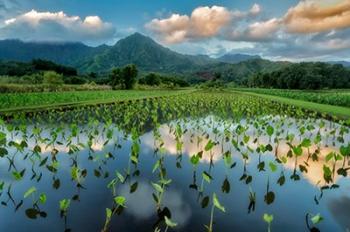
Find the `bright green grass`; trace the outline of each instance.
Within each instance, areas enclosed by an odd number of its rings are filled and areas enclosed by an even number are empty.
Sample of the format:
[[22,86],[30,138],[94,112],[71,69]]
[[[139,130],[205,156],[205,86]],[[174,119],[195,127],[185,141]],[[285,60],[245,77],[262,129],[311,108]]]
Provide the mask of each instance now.
[[232,92],[250,95],[263,98],[268,99],[272,101],[280,102],[286,104],[292,105],[306,109],[328,114],[348,119],[350,118],[350,108],[346,107],[338,106],[323,104],[301,100],[291,99],[291,98],[275,96],[266,94],[256,93],[247,91],[240,89],[242,90],[236,90],[232,91]]
[[119,90],[117,91],[94,91],[60,92],[31,93],[22,93],[0,94],[0,112],[25,111],[33,111],[43,109],[48,109],[72,106],[100,104],[111,103],[121,101],[155,97],[167,96],[188,93],[194,90]]
[[247,92],[251,92],[261,94],[265,94],[282,97],[318,103],[323,104],[338,106],[350,107],[350,90],[322,90],[318,91],[298,90],[291,90],[269,89],[264,89],[252,88],[250,89],[244,88],[236,90]]

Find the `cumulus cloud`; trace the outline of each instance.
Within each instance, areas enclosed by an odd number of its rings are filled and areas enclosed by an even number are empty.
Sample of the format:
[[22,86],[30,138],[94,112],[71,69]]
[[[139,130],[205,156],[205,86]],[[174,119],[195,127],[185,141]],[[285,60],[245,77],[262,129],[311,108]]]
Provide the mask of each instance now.
[[150,29],[151,30],[160,35],[162,35],[164,40],[169,43],[174,43],[181,42],[186,38],[189,25],[190,19],[189,17],[185,15],[174,14],[169,17],[170,18],[164,19],[153,19],[150,23],[146,24],[146,28]]
[[218,35],[221,30],[232,23],[235,20],[240,20],[247,17],[253,17],[257,15],[261,12],[261,7],[255,3],[252,8],[248,12],[232,11],[224,7],[215,5],[211,7],[203,6],[194,9],[190,16],[187,15],[173,14],[169,17],[164,19],[159,19],[157,18],[146,24],[146,28],[152,31],[162,38],[166,43],[176,43],[183,42],[187,40],[196,39],[209,38]]
[[197,46],[195,50],[213,51],[214,49],[209,41],[218,40],[223,44],[225,43],[225,49],[219,50],[229,50],[229,43],[239,45],[232,50],[252,54],[258,54],[271,59],[306,60],[310,59],[327,60],[336,60],[340,59],[349,60],[348,54],[350,49],[350,0],[301,0],[295,5],[291,7],[279,17],[269,17],[265,14],[262,14],[262,9],[260,5],[254,4],[249,11],[230,10],[224,7],[215,6],[213,7],[199,7],[194,10],[191,15],[186,15],[174,14],[167,18],[161,19],[154,19],[145,26],[166,42],[191,47],[190,44]]
[[256,22],[250,24],[244,29],[235,29],[228,34],[225,38],[229,40],[240,41],[261,42],[268,41],[274,39],[276,35],[275,34],[280,28],[280,24],[281,24],[280,20],[276,18],[274,18],[266,21]]
[[333,2],[322,0],[304,0],[295,6],[289,9],[284,18],[284,23],[286,26],[288,31],[294,33],[314,33],[328,31],[336,29],[341,29],[345,28],[350,27],[350,0],[334,1]]
[[32,10],[28,12],[6,20],[5,19],[4,24],[0,29],[0,35],[4,38],[16,38],[26,40],[39,40],[62,41],[92,41],[109,39],[115,34],[115,28],[110,23],[104,22],[97,16],[88,16],[83,19],[78,16],[70,16],[61,11],[62,12],[39,12],[35,10]]
[[190,20],[189,37],[208,37],[216,35],[221,28],[229,23],[232,17],[230,12],[226,8],[217,6],[211,7],[200,7],[194,10],[192,13]]

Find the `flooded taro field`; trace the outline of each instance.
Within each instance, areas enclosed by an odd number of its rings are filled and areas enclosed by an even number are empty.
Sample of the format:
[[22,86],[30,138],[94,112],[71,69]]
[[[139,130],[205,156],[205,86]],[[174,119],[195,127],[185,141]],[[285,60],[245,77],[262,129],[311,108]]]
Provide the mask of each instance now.
[[120,231],[124,232],[163,231],[330,231],[348,231],[350,227],[350,181],[348,177],[350,149],[349,127],[345,121],[308,111],[255,97],[229,93],[205,93],[197,92],[188,95],[132,101],[113,105],[83,107],[68,111],[54,111],[33,113],[29,115],[20,114],[1,118],[0,123],[0,231],[12,232],[25,231],[39,232],[44,231]]

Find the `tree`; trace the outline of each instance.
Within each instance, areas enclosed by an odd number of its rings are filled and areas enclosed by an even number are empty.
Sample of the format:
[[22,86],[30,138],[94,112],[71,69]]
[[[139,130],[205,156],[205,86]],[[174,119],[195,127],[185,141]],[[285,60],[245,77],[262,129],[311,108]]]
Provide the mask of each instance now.
[[54,63],[55,62],[39,59],[33,59],[31,63],[35,70],[44,71],[54,71],[65,76],[77,76],[77,71],[75,68],[64,66]]
[[301,63],[297,63],[273,72],[267,73],[258,73],[254,74],[249,78],[247,82],[249,86],[254,87],[272,88],[289,89],[312,89],[335,88],[348,88],[350,85],[350,71],[341,65],[335,65],[319,62],[314,63],[306,62]]
[[138,73],[137,67],[135,65],[131,64],[131,65],[124,66],[122,74],[124,81],[124,85],[125,89],[132,89],[134,86],[136,82],[136,80]]
[[122,88],[124,88],[124,79],[122,74],[122,70],[119,68],[113,68],[110,75],[110,83],[112,87],[113,88],[117,88],[115,87],[120,86]]
[[86,79],[82,78],[83,77],[74,76],[72,77],[68,77],[64,78],[64,82],[67,84],[79,85],[84,84],[87,82]]
[[62,85],[64,83],[63,79],[63,75],[57,73],[53,71],[45,71],[43,77],[43,83],[51,85]]
[[144,79],[145,79],[144,82],[147,86],[148,85],[154,86],[159,85],[161,84],[161,80],[160,76],[154,73],[151,73],[147,75]]
[[216,81],[221,79],[222,75],[220,72],[216,72],[215,74],[214,72],[214,76],[213,81]]
[[88,77],[92,79],[95,79],[99,76],[96,75],[98,74],[94,72],[90,72],[88,75]]
[[136,83],[136,79],[138,72],[138,71],[135,65],[128,65],[122,68],[113,68],[110,75],[110,83],[113,88],[115,88],[119,86],[122,89],[132,89],[135,83]]

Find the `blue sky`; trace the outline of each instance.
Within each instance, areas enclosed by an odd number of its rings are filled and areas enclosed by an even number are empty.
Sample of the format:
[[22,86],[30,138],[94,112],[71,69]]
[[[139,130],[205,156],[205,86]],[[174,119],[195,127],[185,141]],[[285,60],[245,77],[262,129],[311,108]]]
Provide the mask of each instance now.
[[267,58],[278,60],[349,60],[350,42],[350,0],[264,0],[246,1],[222,0],[218,1],[208,0],[187,1],[183,0],[172,1],[160,0],[147,1],[143,0],[106,0],[100,1],[90,0],[0,0],[0,39],[18,38],[23,40],[66,41],[79,41],[92,45],[96,45],[104,43],[112,44],[124,37],[136,31],[146,34],[165,46],[183,53],[194,54],[205,54],[213,56],[218,56],[228,52],[239,53],[258,54]]

